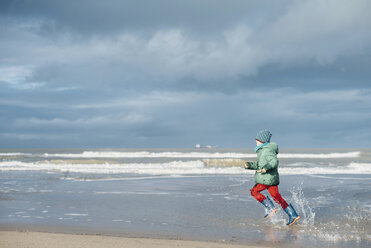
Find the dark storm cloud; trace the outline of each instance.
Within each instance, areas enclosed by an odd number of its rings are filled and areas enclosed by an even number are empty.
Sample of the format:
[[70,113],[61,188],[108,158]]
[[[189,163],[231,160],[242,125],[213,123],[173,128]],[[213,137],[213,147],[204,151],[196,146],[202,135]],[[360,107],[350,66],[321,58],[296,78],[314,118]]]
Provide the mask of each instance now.
[[0,1],[0,121],[5,124],[0,127],[0,147],[95,147],[120,146],[128,147],[191,146],[196,143],[211,143],[223,146],[253,146],[245,140],[252,140],[256,131],[261,128],[271,129],[282,144],[288,146],[301,137],[299,146],[368,146],[367,140],[361,137],[360,132],[371,138],[370,119],[370,72],[371,34],[368,27],[371,22],[370,1],[276,1],[267,5],[262,1],[64,1]]
[[52,21],[52,25],[44,25],[44,31],[52,31],[56,28],[64,28],[68,30],[80,33],[92,34],[107,33],[121,31],[142,31],[155,30],[159,28],[184,28],[191,31],[204,32],[208,32],[228,28],[239,22],[248,20],[252,23],[258,26],[274,19],[276,15],[283,11],[285,1],[270,3],[270,7],[266,9],[266,4],[259,1],[233,0],[231,1],[209,0],[200,1],[194,0],[185,1],[175,0],[163,0],[151,1],[147,0],[143,1],[131,0],[122,1],[118,0],[102,1],[79,0],[73,1],[50,1],[46,0],[32,1],[22,0],[14,1],[11,0],[7,1],[1,1],[0,9],[0,13],[7,16],[23,19],[37,19]]
[[[74,86],[87,84],[92,87],[104,84],[128,87],[189,89],[198,90],[220,90],[226,92],[259,86],[275,87],[277,78],[282,87],[310,87],[311,83],[295,83],[299,73],[316,84],[316,80],[309,79],[306,75],[326,78],[319,83],[332,87],[332,80],[352,74],[370,76],[366,65],[369,59],[371,35],[368,31],[371,20],[370,14],[366,11],[371,4],[366,1],[358,1],[349,5],[346,1],[341,4],[331,1],[327,4],[314,1],[281,1],[268,8],[261,3],[254,1],[235,1],[229,2],[219,1],[144,1],[114,1],[110,4],[99,1],[10,1],[3,3],[3,22],[8,23],[2,27],[3,38],[0,50],[3,55],[0,62],[9,66],[9,60],[19,70],[18,74],[24,74],[24,81],[31,86],[37,83],[52,85]],[[202,25],[213,26],[208,32],[197,32]],[[355,78],[353,85],[363,85],[365,81]],[[111,30],[110,36],[102,35]],[[86,31],[90,31],[93,35],[85,35]]]

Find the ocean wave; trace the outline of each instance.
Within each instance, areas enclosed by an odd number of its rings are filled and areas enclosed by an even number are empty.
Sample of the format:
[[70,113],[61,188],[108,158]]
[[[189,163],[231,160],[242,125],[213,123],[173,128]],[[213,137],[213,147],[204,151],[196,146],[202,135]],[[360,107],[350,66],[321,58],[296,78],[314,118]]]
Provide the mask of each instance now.
[[356,151],[356,152],[334,153],[323,153],[319,154],[307,153],[296,153],[298,154],[293,153],[285,154],[286,153],[280,154],[278,154],[278,157],[281,158],[355,158],[360,157],[361,152],[360,151]]
[[33,154],[27,153],[12,152],[10,153],[0,153],[0,155],[1,157],[6,156],[30,156]]
[[53,157],[76,158],[249,158],[256,157],[256,154],[238,153],[214,153],[192,152],[149,152],[145,151],[135,152],[104,152],[84,151],[83,153],[77,154],[51,154],[45,153],[44,156],[47,157]]
[[[85,151],[81,153],[56,154],[48,153],[43,154],[43,157],[49,157],[72,158],[201,158],[199,159],[206,158],[256,158],[256,154],[248,153],[223,153],[215,152],[217,153],[197,152],[150,152],[146,151],[132,152],[107,152],[89,151]],[[355,152],[335,153],[323,153],[319,154],[311,153],[286,153],[278,154],[278,158],[356,158],[360,156],[360,150]]]
[[40,163],[29,163],[17,161],[12,161],[0,162],[0,171],[49,171],[72,172],[76,173],[107,174],[134,174],[157,175],[164,175],[191,174],[241,174],[244,169],[235,167],[233,168],[205,168],[203,162],[199,160],[195,161],[175,161],[167,163],[138,163],[116,164],[55,164],[46,162]]
[[[224,174],[251,174],[255,172],[251,170],[245,170],[242,166],[238,167],[234,166],[223,167],[213,166],[209,166],[200,160],[195,160],[191,161],[176,161],[165,163],[121,163],[111,164],[107,163],[103,164],[80,164],[58,163],[52,163],[48,161],[38,162],[4,161],[0,163],[0,171],[54,171],[93,174],[125,174],[148,175],[201,175]],[[303,175],[326,174],[371,174],[371,163],[355,163],[353,162],[345,166],[312,165],[308,166],[305,165],[293,167],[287,167],[283,166],[279,168],[279,173],[282,175]]]
[[357,163],[353,162],[348,165],[344,166],[335,166],[337,167],[329,166],[323,166],[305,167],[307,166],[299,167],[285,167],[279,168],[279,173],[283,175],[294,175],[301,174],[305,175],[305,174],[309,175],[314,174],[371,174],[371,163]]

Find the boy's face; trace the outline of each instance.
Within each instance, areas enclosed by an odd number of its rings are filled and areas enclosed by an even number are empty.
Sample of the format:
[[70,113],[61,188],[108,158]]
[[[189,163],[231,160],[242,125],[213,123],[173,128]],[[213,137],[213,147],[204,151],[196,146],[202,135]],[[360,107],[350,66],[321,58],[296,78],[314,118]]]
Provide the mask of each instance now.
[[258,146],[262,144],[263,144],[263,143],[257,140],[256,141],[256,146]]

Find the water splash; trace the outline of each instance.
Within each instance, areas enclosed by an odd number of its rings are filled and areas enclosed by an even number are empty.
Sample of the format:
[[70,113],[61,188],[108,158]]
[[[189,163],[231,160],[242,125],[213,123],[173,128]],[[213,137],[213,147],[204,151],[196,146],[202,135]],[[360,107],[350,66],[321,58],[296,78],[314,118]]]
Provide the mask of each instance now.
[[[298,186],[294,187],[290,192],[292,194],[291,203],[294,207],[298,214],[301,218],[300,220],[301,226],[312,226],[314,225],[315,213],[310,203],[305,197],[303,191],[303,182],[301,182]],[[287,221],[288,219],[286,213],[283,211],[279,211],[282,209],[278,206],[279,210],[270,219],[269,217],[270,222],[275,226],[286,226]]]
[[291,190],[290,191],[292,195],[292,199],[291,203],[294,207],[301,218],[300,221],[303,225],[309,226],[313,226],[314,225],[315,213],[310,203],[305,197],[303,191],[303,182],[302,182],[297,186],[295,187]]
[[276,227],[284,227],[286,225],[287,219],[284,213],[285,212],[280,210],[282,209],[278,206],[278,210],[274,215],[269,218],[270,222]]

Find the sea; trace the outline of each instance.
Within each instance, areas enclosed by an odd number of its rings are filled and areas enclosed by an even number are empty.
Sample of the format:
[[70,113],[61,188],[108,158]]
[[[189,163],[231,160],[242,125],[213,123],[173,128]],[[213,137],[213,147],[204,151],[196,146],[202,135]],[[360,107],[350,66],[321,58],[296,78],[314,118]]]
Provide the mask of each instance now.
[[254,172],[243,168],[244,161],[253,161],[257,158],[252,148],[231,149],[209,148],[170,149],[0,149],[0,229],[9,230],[58,232],[138,237],[196,240],[278,247],[371,247],[371,149],[280,149],[279,155],[280,193],[286,201],[294,206],[301,218],[295,226],[287,227],[288,217],[277,203],[278,212],[271,218],[264,221],[264,207],[250,195],[250,190],[254,185]]

